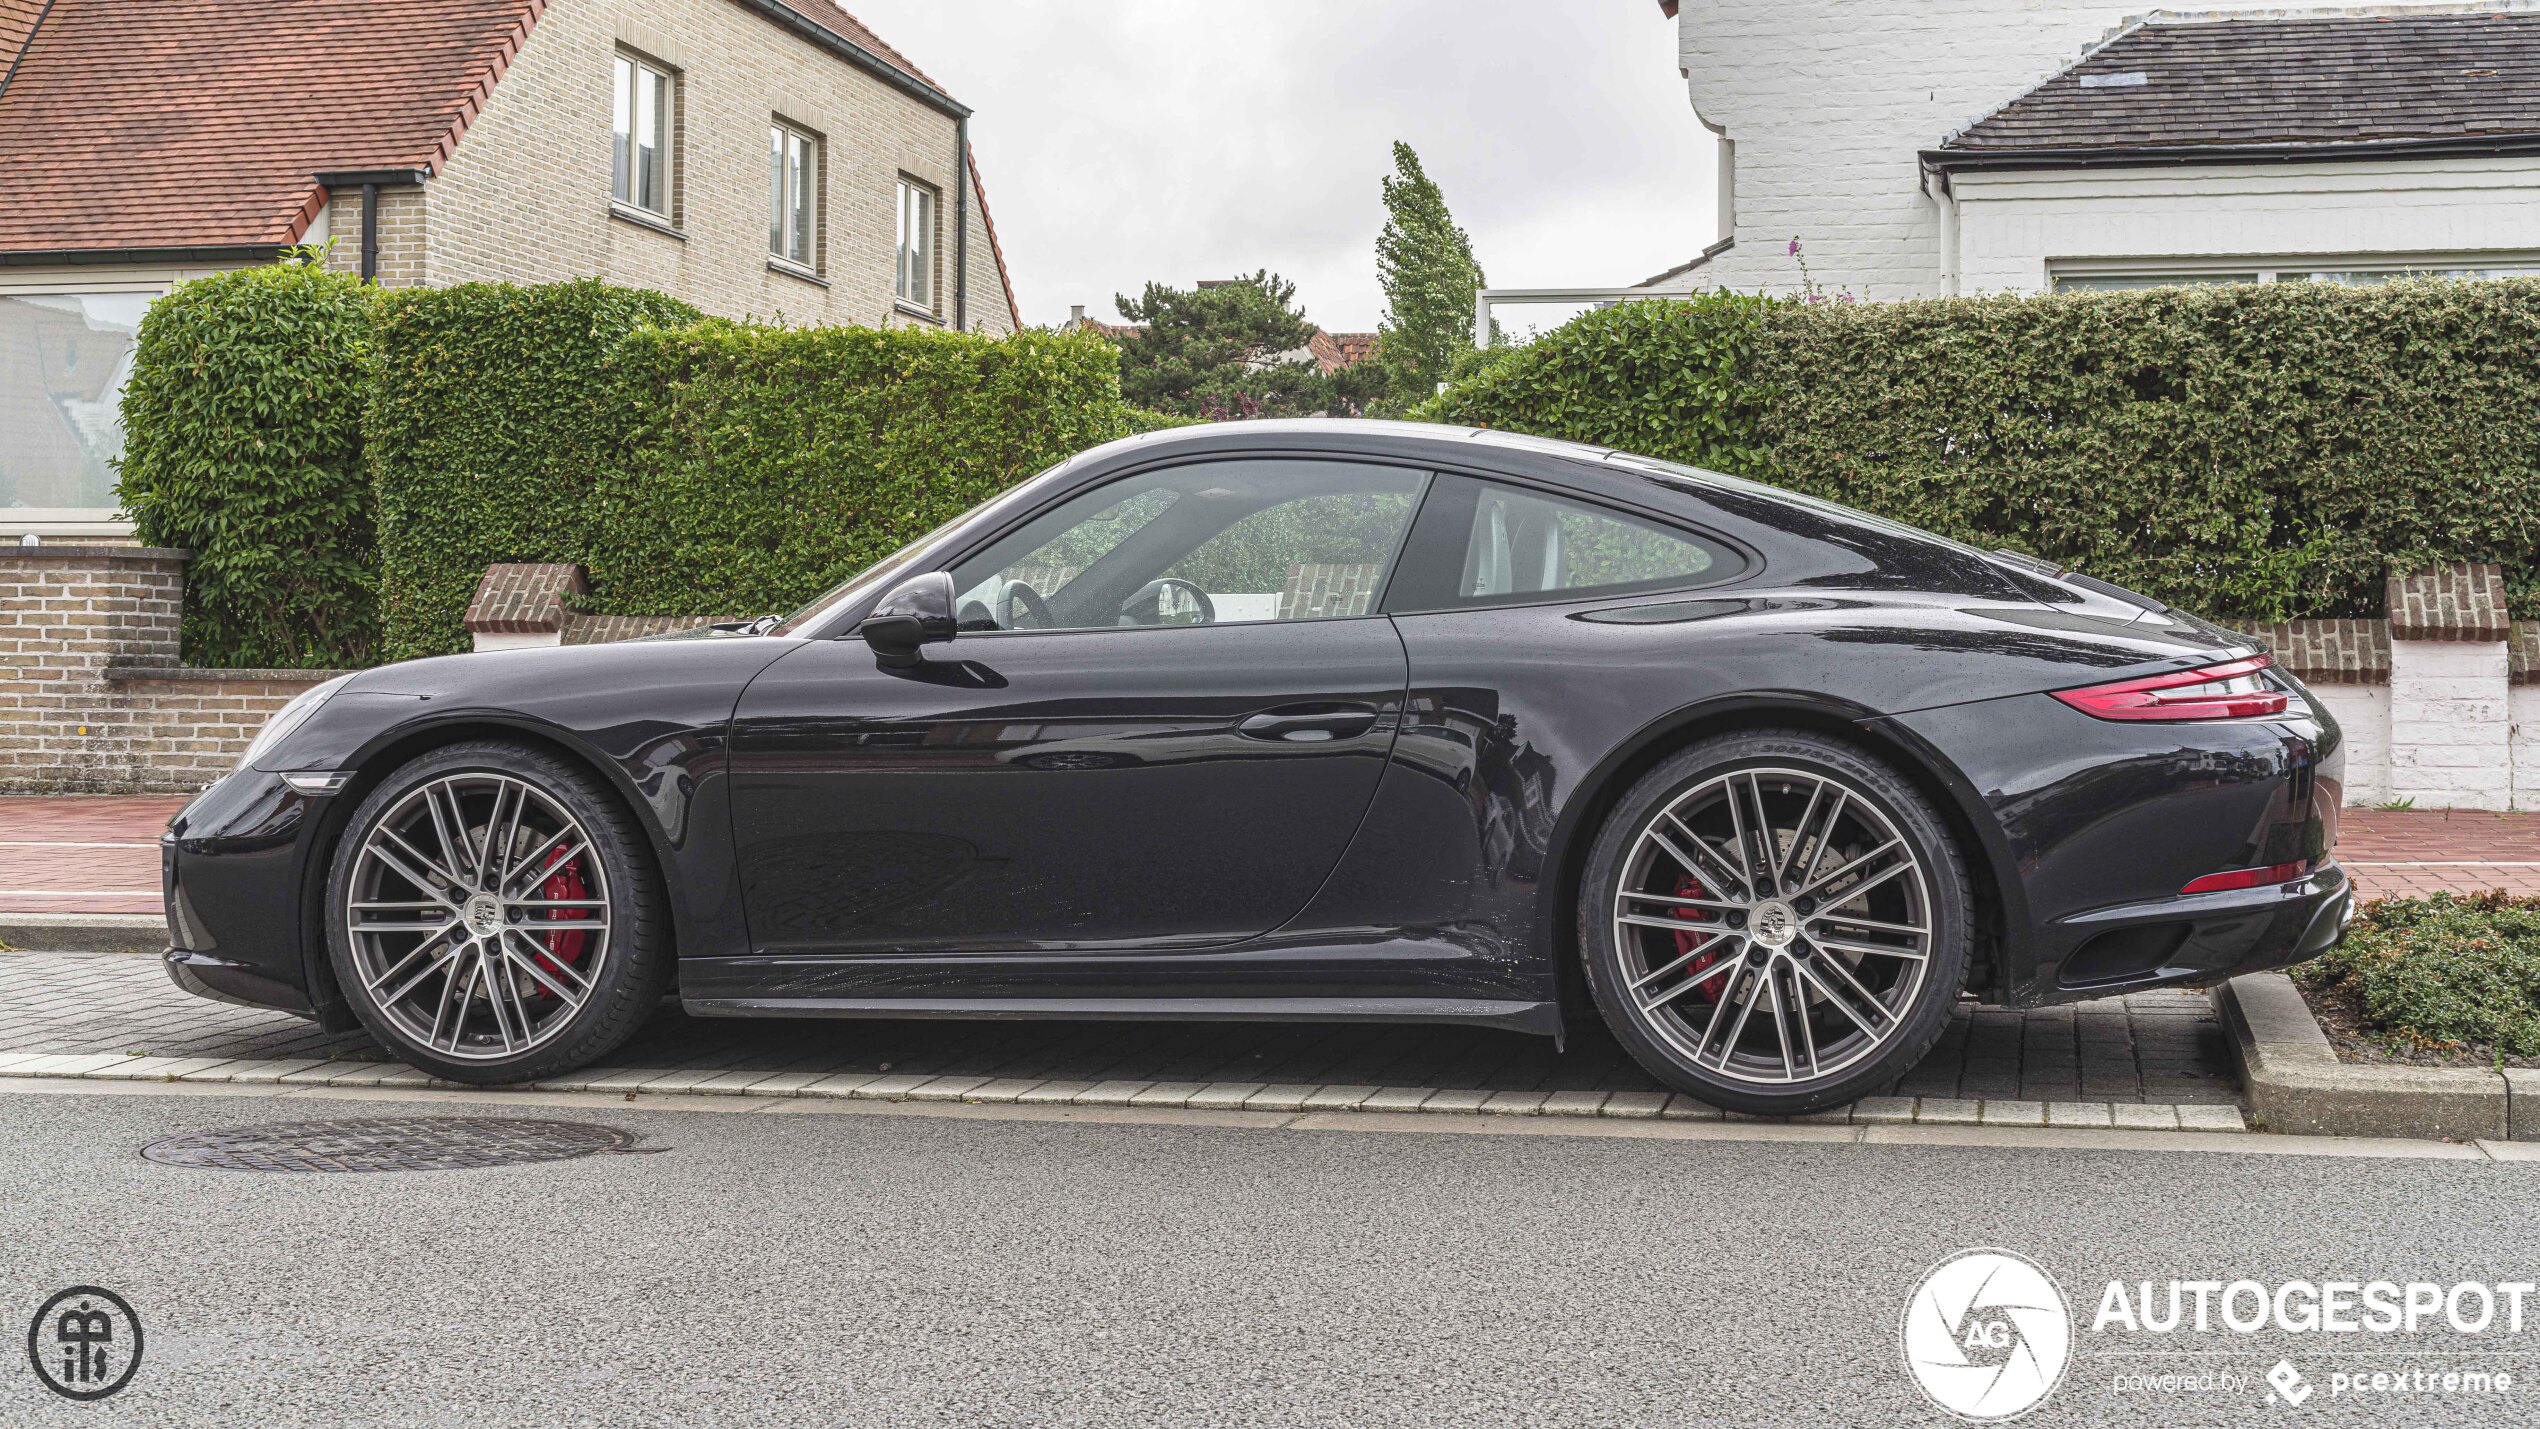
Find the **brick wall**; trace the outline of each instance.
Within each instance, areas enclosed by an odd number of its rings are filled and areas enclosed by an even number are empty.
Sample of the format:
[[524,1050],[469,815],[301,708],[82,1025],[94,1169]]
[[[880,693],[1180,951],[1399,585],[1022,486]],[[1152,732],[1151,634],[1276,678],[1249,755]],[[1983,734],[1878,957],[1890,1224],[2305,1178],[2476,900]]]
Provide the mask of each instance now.
[[[807,323],[874,326],[919,321],[893,304],[897,182],[906,173],[941,194],[937,321],[951,321],[956,137],[954,121],[729,0],[552,0],[443,171],[423,188],[422,281],[436,286],[472,280],[538,282],[591,276],[671,293],[713,314]],[[613,214],[610,204],[612,61],[621,48],[639,53],[677,72],[674,234]],[[768,126],[777,117],[822,137],[818,282],[774,268],[768,263]],[[968,326],[1000,334],[1013,327],[975,192],[970,207]],[[337,199],[331,221],[340,253],[356,247],[358,193]]]
[[152,547],[0,547],[0,792],[186,792],[225,774],[267,717],[288,699],[333,672],[186,670],[179,665],[178,635],[185,553]]

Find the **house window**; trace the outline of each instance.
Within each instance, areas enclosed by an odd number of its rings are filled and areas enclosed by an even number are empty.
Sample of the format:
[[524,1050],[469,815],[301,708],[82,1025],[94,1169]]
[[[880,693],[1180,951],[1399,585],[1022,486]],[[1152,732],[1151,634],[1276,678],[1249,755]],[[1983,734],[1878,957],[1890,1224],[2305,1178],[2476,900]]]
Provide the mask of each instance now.
[[616,57],[613,121],[612,194],[614,201],[668,219],[672,214],[672,144],[674,92],[672,74],[643,60],[622,54]]
[[805,268],[815,268],[816,191],[818,183],[818,140],[780,121],[769,126],[769,251],[775,257]]
[[124,449],[119,403],[132,368],[137,329],[155,291],[0,292],[0,434],[0,507],[8,520],[111,520],[118,505],[114,464]]
[[898,226],[896,296],[901,303],[932,313],[935,303],[936,273],[936,193],[931,189],[905,178],[898,183]]
[[2055,291],[2068,292],[2237,283],[2320,282],[2348,285],[2373,285],[2401,278],[2422,277],[2465,281],[2540,275],[2540,254],[2497,255],[2441,255],[2409,259],[2371,258],[2238,259],[2239,266],[2190,267],[2196,260],[2168,259],[2141,266],[2094,263],[2058,269],[2051,280]]

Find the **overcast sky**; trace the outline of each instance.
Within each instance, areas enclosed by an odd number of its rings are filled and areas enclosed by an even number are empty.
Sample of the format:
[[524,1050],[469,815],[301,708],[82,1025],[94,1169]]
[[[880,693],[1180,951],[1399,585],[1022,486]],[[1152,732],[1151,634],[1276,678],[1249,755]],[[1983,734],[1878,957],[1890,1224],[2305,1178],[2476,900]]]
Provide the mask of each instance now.
[[1653,0],[844,0],[850,9],[976,112],[972,139],[1027,323],[1058,323],[1074,303],[1109,318],[1114,294],[1270,268],[1295,280],[1308,315],[1329,330],[1373,330],[1383,306],[1372,258],[1392,140],[1410,141],[1468,232],[1492,286],[1624,285],[1685,261],[1716,238],[1711,139],[1696,121],[1677,67],[1674,29]]

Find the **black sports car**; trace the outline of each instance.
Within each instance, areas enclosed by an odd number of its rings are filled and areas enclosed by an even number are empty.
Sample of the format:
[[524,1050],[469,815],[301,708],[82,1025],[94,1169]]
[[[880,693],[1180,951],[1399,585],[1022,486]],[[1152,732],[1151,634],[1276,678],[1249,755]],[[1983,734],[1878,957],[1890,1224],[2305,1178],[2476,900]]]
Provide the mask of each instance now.
[[670,990],[699,1015],[1454,1020],[1554,1035],[1591,1007],[1656,1077],[1719,1106],[1765,1114],[1814,1110],[1887,1087],[1931,1047],[1959,995],[2020,1007],[2285,965],[2333,944],[2351,913],[2348,880],[2329,856],[2340,799],[2341,735],[2330,717],[2252,641],[2093,578],[1969,548],[1818,500],[1621,452],[1460,428],[1317,420],[1216,426],[1133,437],[1074,458],[930,534],[791,615],[694,637],[420,660],[334,680],[278,713],[236,769],[175,819],[164,849],[172,976],[190,989],[361,1026],[439,1077],[520,1081],[592,1061],[619,1045]]

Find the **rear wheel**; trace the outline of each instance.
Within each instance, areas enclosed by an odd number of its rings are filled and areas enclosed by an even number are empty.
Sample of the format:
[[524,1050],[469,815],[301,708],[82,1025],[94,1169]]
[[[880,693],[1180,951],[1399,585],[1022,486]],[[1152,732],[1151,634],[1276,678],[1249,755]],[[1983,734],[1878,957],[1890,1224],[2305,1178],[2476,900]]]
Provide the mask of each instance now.
[[1579,934],[1593,991],[1606,1023],[1652,1074],[1707,1103],[1752,1114],[1797,1114],[1843,1104],[1889,1087],[1926,1054],[1943,1029],[1967,968],[1974,913],[1963,859],[1929,801],[1891,768],[1849,745],[1802,731],[1756,731],[1708,739],[1673,756],[1632,787],[1600,831],[1581,886]]
[[407,1061],[447,1079],[486,1083],[528,1080],[587,1064],[631,1037],[665,989],[671,957],[657,874],[632,815],[588,773],[549,754],[502,742],[475,742],[433,751],[400,768],[362,801],[337,849],[329,883],[329,951],[340,985],[366,1028]]

